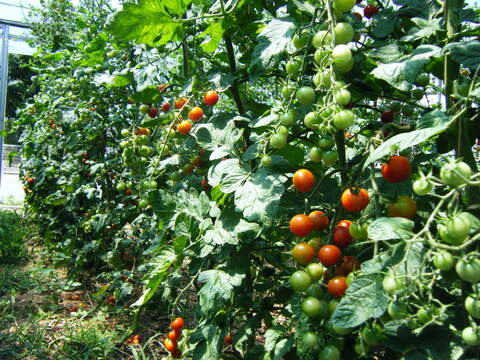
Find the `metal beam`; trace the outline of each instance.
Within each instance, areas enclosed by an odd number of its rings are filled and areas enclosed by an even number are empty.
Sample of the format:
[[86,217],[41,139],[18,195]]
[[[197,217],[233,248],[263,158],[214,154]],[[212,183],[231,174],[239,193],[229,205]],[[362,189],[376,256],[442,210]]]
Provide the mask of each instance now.
[[19,21],[4,19],[0,19],[0,24],[3,24],[17,27],[24,28],[32,28],[32,24],[27,23]]
[[[4,127],[5,116],[6,110],[6,102],[8,79],[8,56],[9,34],[9,26],[10,25],[6,24],[1,25],[2,31],[2,38],[0,60],[0,106],[0,131],[3,131]],[[4,137],[0,135],[0,185],[1,187],[3,168],[3,151]]]

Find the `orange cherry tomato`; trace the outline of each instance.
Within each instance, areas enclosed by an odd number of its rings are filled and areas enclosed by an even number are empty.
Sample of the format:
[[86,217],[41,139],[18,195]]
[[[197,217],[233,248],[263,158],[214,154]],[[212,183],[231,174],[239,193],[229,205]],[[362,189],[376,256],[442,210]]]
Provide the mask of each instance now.
[[313,187],[315,182],[315,178],[311,171],[310,171],[306,169],[300,169],[295,172],[293,176],[293,184],[297,191],[302,192],[307,192],[311,191]]
[[215,105],[218,101],[219,100],[219,96],[217,92],[213,90],[210,90],[204,95],[203,100],[206,105],[211,106]]
[[188,120],[184,120],[179,124],[177,126],[177,131],[185,135],[189,133],[192,127],[192,123],[189,121]]
[[313,223],[313,229],[317,231],[319,231],[324,229],[328,227],[329,223],[329,218],[323,211],[317,210],[310,212],[309,216]]
[[167,350],[167,351],[172,352],[177,349],[177,343],[168,338],[167,337],[164,341],[164,345]]
[[228,334],[224,336],[224,342],[227,346],[228,345],[232,344],[233,340],[232,336],[229,334]]
[[181,317],[177,317],[176,319],[172,321],[171,326],[172,329],[175,330],[179,331],[183,328],[184,324],[184,319]]
[[189,115],[188,115],[190,119],[191,120],[195,122],[200,120],[204,115],[204,114],[203,110],[199,107],[194,107],[194,108],[190,110]]
[[369,202],[369,196],[367,190],[363,188],[347,188],[343,193],[341,197],[341,201],[342,205],[347,211],[352,212],[357,212],[365,209]]
[[183,107],[187,101],[187,99],[185,98],[179,98],[181,99],[176,99],[174,103],[176,109],[180,109],[183,108]]
[[315,255],[315,251],[313,247],[305,242],[301,242],[294,247],[292,251],[292,254],[295,261],[300,264],[303,265],[309,264],[313,259]]
[[302,237],[306,236],[312,232],[313,228],[313,223],[309,216],[301,214],[298,214],[293,217],[290,221],[290,229],[292,233],[298,236]]
[[177,330],[173,330],[168,333],[167,337],[174,342],[175,342],[179,339],[181,335],[181,331]]
[[396,201],[388,205],[387,213],[389,217],[397,217],[412,218],[416,213],[417,208],[415,200],[408,196],[403,195],[399,195],[396,200]]

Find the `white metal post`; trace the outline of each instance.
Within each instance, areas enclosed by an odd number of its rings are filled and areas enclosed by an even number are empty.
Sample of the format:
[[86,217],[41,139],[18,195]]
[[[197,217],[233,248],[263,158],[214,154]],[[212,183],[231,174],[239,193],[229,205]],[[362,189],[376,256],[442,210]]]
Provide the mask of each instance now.
[[[2,32],[2,39],[0,61],[0,127],[0,131],[3,131],[4,127],[5,120],[6,106],[7,88],[8,82],[8,53],[9,31],[9,24],[1,24]],[[3,151],[4,137],[0,135],[0,185],[1,187],[3,172]]]

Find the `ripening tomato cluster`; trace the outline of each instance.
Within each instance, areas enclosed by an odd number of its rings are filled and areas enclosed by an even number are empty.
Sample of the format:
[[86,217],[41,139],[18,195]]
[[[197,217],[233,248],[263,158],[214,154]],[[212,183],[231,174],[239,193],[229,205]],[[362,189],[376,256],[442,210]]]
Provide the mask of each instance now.
[[139,345],[141,342],[142,336],[139,334],[135,334],[127,339],[126,342],[129,345]]
[[174,358],[181,358],[182,354],[180,350],[177,346],[177,341],[180,339],[184,325],[184,320],[182,317],[178,317],[171,322],[171,331],[167,335],[164,341],[164,345],[166,349],[170,354]]

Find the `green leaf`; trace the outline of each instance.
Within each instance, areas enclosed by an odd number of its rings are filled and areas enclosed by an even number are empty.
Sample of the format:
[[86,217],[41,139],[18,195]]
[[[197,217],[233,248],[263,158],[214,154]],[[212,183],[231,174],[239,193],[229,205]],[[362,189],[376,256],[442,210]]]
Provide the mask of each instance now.
[[289,18],[284,18],[280,19],[275,19],[271,20],[258,36],[257,41],[258,44],[253,51],[249,68],[250,78],[251,82],[257,79],[264,73],[267,68],[276,64],[279,55],[283,52],[293,36],[295,29],[295,24],[293,19]]
[[410,239],[413,235],[412,231],[413,231],[414,222],[408,219],[402,218],[396,218],[380,217],[373,221],[368,227],[368,235],[369,239],[376,241],[384,241],[400,239]]
[[238,159],[227,159],[220,162],[210,167],[208,174],[208,181],[211,186],[214,187],[221,184],[221,191],[228,194],[236,191],[245,181],[249,176],[247,170],[241,167]]
[[258,224],[248,222],[242,219],[241,215],[232,211],[227,211],[221,215],[221,217],[215,222],[214,227],[206,232],[203,239],[204,243],[211,243],[219,245],[228,244],[234,245],[238,244],[242,236],[249,238],[256,238],[261,229]]
[[243,212],[244,217],[251,221],[261,221],[276,214],[279,206],[280,200],[285,190],[284,183],[288,180],[283,174],[271,172],[272,170],[265,168],[260,168],[260,170],[247,179],[241,188],[237,189],[235,193],[235,204],[237,209]]
[[230,88],[231,85],[236,78],[236,76],[230,74],[226,74],[221,72],[215,72],[210,74],[209,74],[208,78],[210,83],[212,83],[214,88],[218,91],[225,91]]
[[274,326],[270,328],[265,332],[265,350],[269,352],[274,350],[276,345],[278,341],[284,334],[284,328],[280,326]]
[[157,256],[149,262],[155,267],[146,275],[145,282],[145,287],[143,293],[137,301],[130,306],[141,306],[148,302],[155,293],[163,279],[167,276],[169,268],[174,264],[177,258],[175,253],[172,248],[164,247]]
[[424,66],[430,62],[432,57],[437,57],[441,55],[441,49],[433,45],[422,45],[415,49],[413,53],[404,57],[399,61],[379,65],[370,73],[377,78],[385,81],[396,89],[403,91],[410,91],[413,83],[421,72],[423,71]]
[[223,346],[224,336],[224,332],[218,327],[211,324],[207,324],[199,327],[196,331],[191,334],[189,339],[190,343],[197,343],[194,350],[193,354],[193,358],[201,360],[217,360],[221,357],[221,353]]
[[315,6],[312,5],[306,2],[297,0],[292,0],[292,4],[299,10],[309,15],[313,16],[315,12]]
[[378,13],[373,19],[374,26],[372,30],[372,35],[376,38],[384,38],[390,35],[393,31],[399,20],[398,16],[392,8],[385,8]]
[[439,110],[435,110],[426,114],[420,119],[420,123],[425,122],[429,122],[437,124],[435,127],[428,127],[406,133],[399,134],[389,139],[373,151],[366,160],[364,164],[364,170],[372,163],[385,156],[389,155],[395,151],[401,151],[421,143],[434,136],[439,134],[448,128],[452,120]]
[[280,340],[275,347],[273,360],[282,360],[284,355],[288,353],[292,348],[294,344],[294,338],[292,337],[288,337],[290,338]]
[[399,44],[395,42],[395,43],[390,44],[380,47],[373,49],[368,53],[370,57],[385,64],[393,62],[400,58],[404,55]]
[[362,276],[355,278],[348,289],[332,315],[331,320],[332,325],[345,328],[352,328],[360,325],[372,318],[378,318],[384,314],[387,308],[388,302],[388,298],[383,289],[382,282],[383,276],[379,274],[369,274],[371,275]]
[[182,8],[188,1],[180,1],[176,0],[172,2],[159,0],[141,0],[136,4],[127,2],[123,4],[123,9],[113,14],[107,25],[108,29],[118,40],[133,41],[139,44],[146,44],[152,46],[157,46],[166,44],[171,41],[181,41],[183,33],[183,26],[181,22],[172,18],[168,11],[172,12],[173,14],[180,15]]
[[160,95],[158,91],[157,86],[150,85],[145,87],[137,92],[131,95],[131,98],[140,103],[146,103],[150,104],[156,102],[156,100],[160,98]]
[[205,38],[205,39],[200,45],[205,52],[210,53],[214,52],[218,47],[222,39],[224,31],[223,26],[223,21],[213,22],[198,36]]
[[280,155],[287,159],[290,164],[294,166],[299,166],[303,164],[304,164],[304,160],[305,156],[304,151],[302,148],[288,144],[281,149],[276,151],[275,154]]
[[199,301],[202,312],[212,315],[230,301],[232,300],[234,293],[234,287],[240,286],[245,275],[245,274],[228,273],[222,270],[215,270],[211,269],[200,273],[197,280],[204,283],[204,284],[198,293],[199,297]]
[[480,64],[480,41],[476,40],[470,40],[462,42],[455,42],[447,44],[444,48],[444,53],[450,54],[453,59],[460,64],[475,70]]
[[442,31],[440,24],[440,19],[434,19],[428,20],[421,18],[416,17],[411,19],[417,26],[412,27],[409,31],[407,35],[403,36],[399,41],[410,42],[418,40],[425,38],[427,39],[438,31]]

